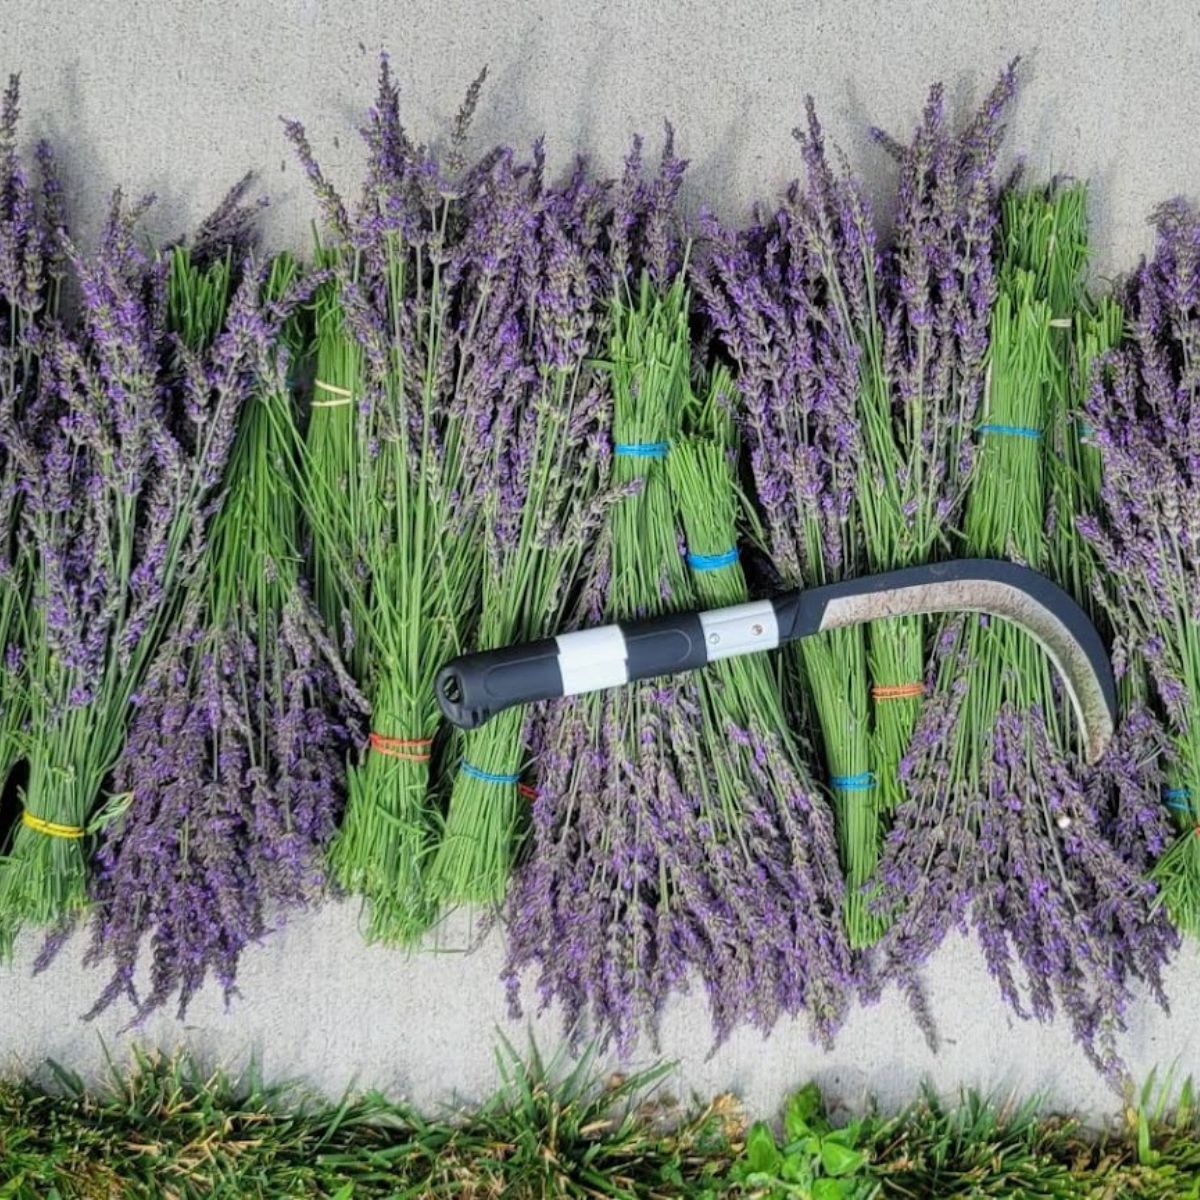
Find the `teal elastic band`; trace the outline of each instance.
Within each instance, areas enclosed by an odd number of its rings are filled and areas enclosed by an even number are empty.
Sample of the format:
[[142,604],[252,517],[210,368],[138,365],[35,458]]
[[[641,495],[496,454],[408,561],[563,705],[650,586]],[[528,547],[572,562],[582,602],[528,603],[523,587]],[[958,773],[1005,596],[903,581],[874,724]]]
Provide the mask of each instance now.
[[1042,435],[1041,430],[1031,427],[1001,424],[986,424],[978,427],[978,432],[982,434],[991,433],[1024,438],[1037,441]]
[[707,555],[688,553],[687,558],[688,565],[697,571],[714,571],[735,564],[739,558],[739,551],[736,546],[722,553],[713,555]]
[[1177,811],[1190,811],[1190,801],[1191,791],[1186,787],[1164,789],[1163,795],[1166,806]]
[[614,443],[613,450],[616,455],[629,457],[655,459],[661,459],[666,457],[669,449],[669,443],[663,442],[633,443]]
[[460,771],[468,776],[484,782],[502,785],[512,785],[519,782],[519,774],[500,774],[489,772],[477,767],[464,759],[460,763]]
[[832,786],[841,791],[852,792],[867,791],[874,787],[874,777],[870,770],[859,774],[848,776],[834,776],[831,780]]

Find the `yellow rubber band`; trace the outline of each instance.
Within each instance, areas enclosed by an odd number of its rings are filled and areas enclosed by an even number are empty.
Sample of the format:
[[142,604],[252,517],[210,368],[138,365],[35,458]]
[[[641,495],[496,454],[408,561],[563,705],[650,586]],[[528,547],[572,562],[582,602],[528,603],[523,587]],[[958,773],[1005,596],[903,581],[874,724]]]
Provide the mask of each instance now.
[[1072,328],[1073,322],[1071,318],[1062,317],[1064,318],[1051,318],[1048,325],[1052,328]]
[[313,400],[310,406],[316,408],[345,406],[353,402],[354,395],[350,390],[315,379],[314,387],[337,398],[323,401]]
[[85,835],[84,827],[61,824],[42,819],[25,810],[22,813],[22,823],[27,827],[46,836],[75,840],[82,839]]

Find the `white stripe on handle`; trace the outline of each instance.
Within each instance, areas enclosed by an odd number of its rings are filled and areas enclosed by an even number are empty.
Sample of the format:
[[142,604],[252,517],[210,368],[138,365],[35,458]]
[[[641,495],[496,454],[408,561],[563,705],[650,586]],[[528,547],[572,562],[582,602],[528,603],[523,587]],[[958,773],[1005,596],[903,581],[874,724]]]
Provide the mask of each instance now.
[[610,625],[559,635],[555,639],[557,644],[564,696],[586,693],[623,684],[628,681],[625,640],[618,625]]

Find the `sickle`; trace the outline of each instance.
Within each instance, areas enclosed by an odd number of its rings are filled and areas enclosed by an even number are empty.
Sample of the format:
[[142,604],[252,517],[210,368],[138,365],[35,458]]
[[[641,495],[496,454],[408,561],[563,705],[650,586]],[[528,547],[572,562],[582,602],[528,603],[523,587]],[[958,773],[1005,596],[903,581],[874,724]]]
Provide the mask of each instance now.
[[1112,736],[1116,717],[1116,690],[1107,650],[1097,630],[1076,602],[1048,578],[1028,568],[1000,560],[964,559],[888,572],[820,587],[787,592],[774,598],[714,610],[674,614],[583,630],[529,643],[459,656],[440,671],[435,684],[440,707],[449,721],[463,728],[477,728],[498,712],[515,705],[581,693],[698,668],[723,658],[766,650],[828,630],[890,617],[957,612],[978,612],[1006,620],[1033,638],[1056,668],[1080,722],[1087,762],[1098,760]]

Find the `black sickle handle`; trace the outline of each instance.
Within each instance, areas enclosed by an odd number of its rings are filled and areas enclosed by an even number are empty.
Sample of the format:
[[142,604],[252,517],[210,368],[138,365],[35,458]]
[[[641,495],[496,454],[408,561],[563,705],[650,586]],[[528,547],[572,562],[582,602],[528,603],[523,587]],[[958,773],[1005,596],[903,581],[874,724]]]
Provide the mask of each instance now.
[[504,708],[560,696],[562,684],[555,639],[544,639],[535,642],[463,655],[452,660],[439,671],[435,685],[438,702],[445,717],[456,726],[473,730]]
[[598,690],[636,680],[655,678],[698,668],[718,658],[778,646],[777,608],[790,598],[775,601],[762,601],[720,610],[674,614],[595,628],[529,643],[468,654],[453,659],[439,672],[435,685],[439,704],[447,719],[463,729],[477,728],[501,710],[520,704]]
[[1087,739],[1089,758],[1094,762],[1111,736],[1116,714],[1116,696],[1111,665],[1102,639],[1080,606],[1051,580],[1028,568],[1000,560],[962,559],[888,572],[716,610],[669,615],[569,633],[531,643],[465,655],[452,660],[436,677],[437,700],[448,720],[463,728],[476,728],[504,708],[692,670],[722,658],[761,651],[826,630],[882,618],[955,611],[987,612],[1016,624],[1041,644],[1062,674]]

